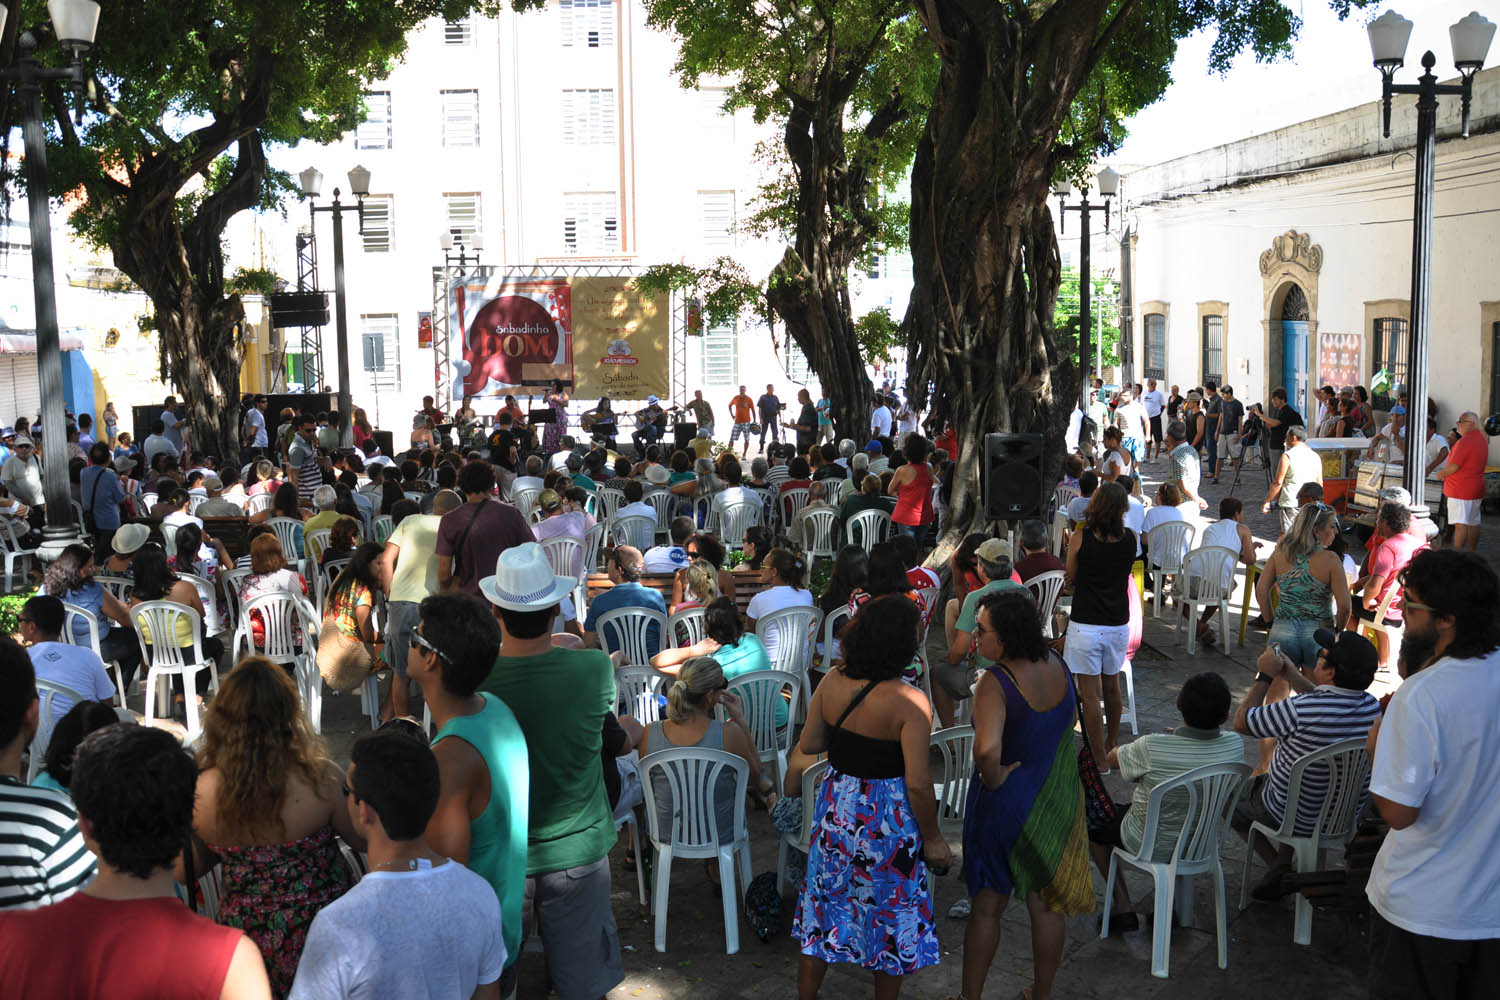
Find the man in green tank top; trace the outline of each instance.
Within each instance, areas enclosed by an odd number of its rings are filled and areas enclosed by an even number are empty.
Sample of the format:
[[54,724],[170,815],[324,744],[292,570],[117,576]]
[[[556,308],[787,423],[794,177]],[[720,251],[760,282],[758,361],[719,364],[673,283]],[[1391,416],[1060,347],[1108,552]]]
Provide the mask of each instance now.
[[516,986],[516,961],[522,950],[522,912],[526,889],[529,810],[529,761],[525,735],[509,707],[495,695],[477,692],[499,652],[501,634],[495,621],[482,601],[461,592],[428,596],[419,605],[419,622],[412,630],[407,666],[408,676],[420,685],[437,733],[432,744],[442,781],[439,801],[425,834],[432,848],[462,863],[489,882],[500,900],[502,931],[508,961],[500,982],[501,997],[511,996]]

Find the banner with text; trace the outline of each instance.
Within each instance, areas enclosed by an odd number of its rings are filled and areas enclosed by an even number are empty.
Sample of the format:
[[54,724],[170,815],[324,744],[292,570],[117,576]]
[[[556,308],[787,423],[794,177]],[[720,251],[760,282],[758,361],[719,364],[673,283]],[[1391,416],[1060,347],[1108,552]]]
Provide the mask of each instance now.
[[567,278],[507,278],[498,275],[455,278],[450,285],[448,300],[453,399],[502,396],[507,393],[541,390],[553,380],[573,381],[573,331],[571,290]]
[[652,393],[667,398],[670,394],[670,355],[671,315],[667,297],[649,297],[637,291],[629,280],[622,277],[574,278],[570,281],[573,316],[575,397],[590,398],[607,395],[613,399],[642,400]]

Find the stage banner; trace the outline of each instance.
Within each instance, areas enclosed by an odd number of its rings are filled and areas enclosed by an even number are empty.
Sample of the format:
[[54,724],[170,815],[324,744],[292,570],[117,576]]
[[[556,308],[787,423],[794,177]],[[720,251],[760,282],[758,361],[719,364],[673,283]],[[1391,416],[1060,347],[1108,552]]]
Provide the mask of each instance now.
[[637,291],[629,280],[623,277],[575,278],[571,280],[573,328],[574,397],[588,399],[606,395],[613,399],[642,400],[652,393],[665,398],[670,395],[670,352],[671,316],[667,296],[649,297]]
[[1362,335],[1355,333],[1336,333],[1320,331],[1318,335],[1319,386],[1329,385],[1337,389],[1362,384]]
[[417,327],[417,345],[419,349],[431,348],[433,344],[433,330],[432,313],[427,311],[420,311],[416,314],[418,318]]
[[571,292],[567,278],[509,279],[497,275],[456,278],[450,283],[448,300],[453,399],[502,396],[507,393],[540,391],[554,379],[573,381],[573,328]]

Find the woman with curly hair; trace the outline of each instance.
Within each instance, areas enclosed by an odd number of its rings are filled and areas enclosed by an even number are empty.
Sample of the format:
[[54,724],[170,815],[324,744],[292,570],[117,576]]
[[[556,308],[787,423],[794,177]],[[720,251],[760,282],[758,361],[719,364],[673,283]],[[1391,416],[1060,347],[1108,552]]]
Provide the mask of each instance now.
[[[123,681],[128,686],[140,661],[140,650],[126,606],[94,579],[96,567],[92,550],[88,546],[76,543],[67,546],[58,558],[48,565],[44,573],[40,594],[55,596],[65,603],[79,606],[92,613],[98,623],[100,644],[99,651],[104,662],[119,662]],[[72,623],[74,645],[88,646],[90,641],[88,625],[85,619],[75,618]]]
[[225,678],[205,717],[193,824],[195,869],[199,874],[222,862],[223,883],[218,922],[244,931],[260,948],[275,996],[284,997],[291,988],[307,931],[318,911],[350,888],[351,876],[341,857],[335,833],[356,850],[364,850],[364,841],[351,823],[343,789],[344,776],[306,720],[296,683],[282,668],[261,656],[244,658]]

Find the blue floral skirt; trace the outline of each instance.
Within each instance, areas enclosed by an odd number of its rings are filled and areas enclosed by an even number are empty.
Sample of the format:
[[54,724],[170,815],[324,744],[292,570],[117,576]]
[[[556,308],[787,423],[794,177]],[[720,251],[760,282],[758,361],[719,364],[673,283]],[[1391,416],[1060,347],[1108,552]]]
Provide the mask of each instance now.
[[922,841],[907,795],[904,779],[865,779],[844,775],[830,767],[820,788],[807,865],[793,930],[803,954],[832,963],[848,963],[891,975],[904,975],[938,962],[940,957],[924,863],[920,859]]

